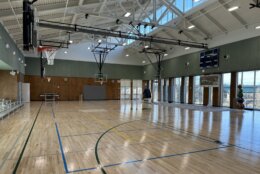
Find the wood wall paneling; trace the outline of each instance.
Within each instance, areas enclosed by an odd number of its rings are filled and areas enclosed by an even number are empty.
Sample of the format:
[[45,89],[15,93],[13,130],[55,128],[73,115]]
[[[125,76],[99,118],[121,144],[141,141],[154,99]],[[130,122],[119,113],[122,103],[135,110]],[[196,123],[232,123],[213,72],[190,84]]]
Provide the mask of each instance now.
[[14,76],[10,75],[10,71],[4,71],[0,70],[0,99],[4,99],[17,100],[18,88],[18,79],[17,75]]
[[[79,100],[80,96],[83,92],[84,85],[99,85],[101,84],[95,82],[93,78],[89,78],[67,77],[51,77],[43,78],[43,79],[39,76],[32,76],[26,75],[24,79],[26,83],[31,83],[30,87],[31,99],[33,101],[37,101],[42,100],[44,99],[40,97],[41,94],[46,93],[56,93],[60,95],[60,96],[59,100],[64,101]],[[120,83],[118,83],[118,80],[108,80],[107,82],[102,85],[106,86],[107,95],[107,99],[112,100],[118,100],[120,97]],[[48,78],[50,78],[50,81],[48,81]]]
[[220,94],[219,96],[220,90],[219,89],[221,88],[217,87],[213,87],[213,97],[212,102],[213,100],[212,105],[212,106],[219,107],[220,105]]
[[203,91],[204,89],[203,96],[203,105],[206,106],[208,105],[209,101],[209,87],[204,87]]

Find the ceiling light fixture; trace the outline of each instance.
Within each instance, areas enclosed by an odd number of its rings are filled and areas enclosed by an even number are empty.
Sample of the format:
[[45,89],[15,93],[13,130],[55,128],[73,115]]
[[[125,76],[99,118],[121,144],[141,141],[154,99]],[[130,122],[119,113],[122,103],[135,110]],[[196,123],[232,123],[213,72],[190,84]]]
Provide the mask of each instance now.
[[126,12],[128,13],[125,13],[124,17],[128,17],[132,14],[130,12]]
[[166,54],[165,52],[164,56],[168,56],[167,52]]
[[69,53],[67,52],[69,51],[64,51],[65,54]]
[[258,29],[256,30],[260,29],[260,26],[256,26],[255,29]]
[[13,51],[13,55],[16,55],[16,53],[17,52]]
[[100,39],[97,41],[100,43],[103,41]]
[[74,42],[71,40],[69,40],[69,43],[72,44]]
[[88,50],[90,50],[90,47],[88,47]]
[[147,46],[146,44],[145,48],[149,48],[148,44]]
[[188,27],[188,29],[192,29],[195,28],[195,25],[192,25]]
[[123,46],[128,45],[125,43],[123,43]]
[[201,0],[192,0],[195,2],[199,2]]
[[126,57],[129,57],[128,53],[127,55],[126,53]]
[[234,11],[240,8],[238,7],[240,6],[235,6],[231,7],[227,10],[230,12]]
[[191,47],[186,47],[185,50],[189,50],[190,48]]
[[145,61],[144,59],[142,62],[143,64],[147,62]]

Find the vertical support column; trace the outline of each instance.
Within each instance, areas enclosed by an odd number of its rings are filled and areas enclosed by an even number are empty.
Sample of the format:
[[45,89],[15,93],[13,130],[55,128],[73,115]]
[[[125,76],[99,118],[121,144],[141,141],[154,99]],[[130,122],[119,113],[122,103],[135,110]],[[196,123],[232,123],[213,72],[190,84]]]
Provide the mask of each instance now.
[[237,82],[237,74],[236,72],[232,72],[231,74],[231,78],[230,93],[230,108],[236,108],[236,100],[235,102],[236,98]]
[[168,94],[168,103],[172,103],[173,101],[173,78],[169,78]]
[[166,92],[167,90],[167,81],[168,80],[164,79],[163,92],[163,101],[166,102],[167,100]]
[[161,91],[162,93],[162,86],[161,79],[158,79],[158,102],[161,102],[162,100],[161,93],[162,95]]
[[206,106],[208,105],[209,101],[209,87],[204,87],[203,90],[204,90],[203,95],[203,105]]
[[151,99],[152,103],[154,101],[154,97],[153,84],[153,80],[151,80],[151,90],[150,88],[152,96]]
[[180,103],[184,103],[184,99],[185,95],[184,95],[185,81],[185,77],[181,77],[181,83],[180,96]]
[[189,78],[189,82],[188,97],[188,104],[193,104],[193,86],[194,80],[193,76],[190,76]]
[[133,100],[133,80],[130,80],[130,100]]

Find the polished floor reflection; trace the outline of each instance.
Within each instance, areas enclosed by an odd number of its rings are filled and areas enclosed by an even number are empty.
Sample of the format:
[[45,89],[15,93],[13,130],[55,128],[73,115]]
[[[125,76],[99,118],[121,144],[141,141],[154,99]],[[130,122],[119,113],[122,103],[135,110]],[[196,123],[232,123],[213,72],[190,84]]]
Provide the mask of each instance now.
[[123,173],[129,174],[138,173],[142,174],[161,173],[244,173],[260,173],[260,111],[250,111],[232,110],[225,108],[210,108],[191,105],[163,104],[149,105],[144,108],[142,103],[134,101],[94,101],[90,102],[59,102],[54,104],[35,102],[26,105],[11,115],[0,121],[0,173],[6,174],[15,172],[27,174],[32,173],[105,173],[112,174]]

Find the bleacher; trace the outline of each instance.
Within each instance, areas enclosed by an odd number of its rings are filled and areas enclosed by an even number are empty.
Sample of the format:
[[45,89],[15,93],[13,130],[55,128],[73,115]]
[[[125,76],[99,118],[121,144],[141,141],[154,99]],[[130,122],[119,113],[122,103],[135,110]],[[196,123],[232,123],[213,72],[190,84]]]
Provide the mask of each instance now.
[[0,99],[0,118],[3,118],[11,113],[22,106],[23,104],[23,103],[19,101],[15,101],[7,99]]

